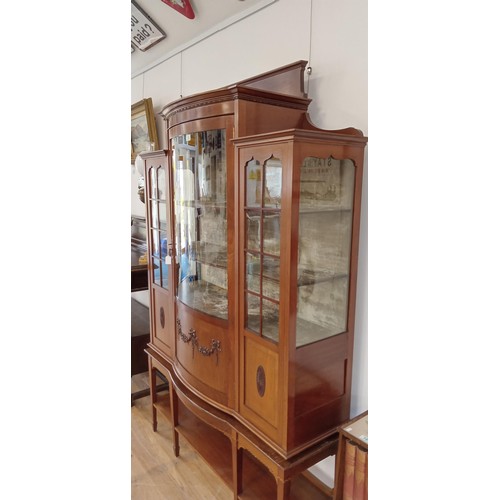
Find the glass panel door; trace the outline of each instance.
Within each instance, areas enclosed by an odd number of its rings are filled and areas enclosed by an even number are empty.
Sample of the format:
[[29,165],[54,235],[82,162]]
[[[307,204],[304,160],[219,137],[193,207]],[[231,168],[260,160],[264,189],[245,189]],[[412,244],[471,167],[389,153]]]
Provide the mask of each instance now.
[[170,259],[168,244],[168,235],[171,234],[168,224],[167,201],[167,192],[168,188],[167,179],[167,174],[164,162],[157,163],[152,161],[152,166],[148,168],[149,186],[149,198],[150,222],[151,260],[153,268],[153,283],[167,290],[169,289],[169,282],[168,284]]
[[172,142],[175,186],[174,194],[177,266],[179,271],[177,296],[186,305],[209,315],[225,319],[228,319],[227,272],[227,229],[226,170],[226,137],[224,128],[176,136]]
[[261,164],[258,160],[253,159],[245,165],[245,248],[244,252],[246,273],[245,284],[245,327],[252,332],[275,342],[279,341],[280,267],[281,200],[282,188],[282,167],[281,160],[273,156]]
[[351,160],[338,160],[331,157],[326,158],[306,157],[300,171],[299,239],[298,246],[297,300],[296,347],[307,344],[344,332],[347,326],[351,239],[352,227],[355,168]]

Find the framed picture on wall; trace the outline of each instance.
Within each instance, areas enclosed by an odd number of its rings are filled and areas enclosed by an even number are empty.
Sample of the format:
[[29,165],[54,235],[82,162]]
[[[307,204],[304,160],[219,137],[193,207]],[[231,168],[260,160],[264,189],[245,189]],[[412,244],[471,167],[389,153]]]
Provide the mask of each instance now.
[[141,152],[150,150],[158,147],[158,139],[155,119],[153,109],[152,98],[145,98],[131,106],[131,164],[135,163],[136,156]]

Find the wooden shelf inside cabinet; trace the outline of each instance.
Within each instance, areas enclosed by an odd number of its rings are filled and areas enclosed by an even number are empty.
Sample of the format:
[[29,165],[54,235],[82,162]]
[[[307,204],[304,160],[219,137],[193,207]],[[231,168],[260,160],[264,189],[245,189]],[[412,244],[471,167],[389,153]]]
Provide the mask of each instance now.
[[339,427],[339,446],[335,464],[334,500],[368,500],[368,412],[366,411]]

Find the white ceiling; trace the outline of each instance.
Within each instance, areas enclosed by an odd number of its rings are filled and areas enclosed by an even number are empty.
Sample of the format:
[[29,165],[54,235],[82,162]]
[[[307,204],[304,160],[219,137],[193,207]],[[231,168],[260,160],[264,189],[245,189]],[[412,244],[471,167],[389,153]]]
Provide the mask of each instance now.
[[135,47],[131,55],[131,71],[133,77],[176,54],[183,49],[241,18],[245,17],[277,0],[189,0],[195,15],[194,19],[189,19],[161,0],[135,0],[136,3],[167,36],[144,52]]

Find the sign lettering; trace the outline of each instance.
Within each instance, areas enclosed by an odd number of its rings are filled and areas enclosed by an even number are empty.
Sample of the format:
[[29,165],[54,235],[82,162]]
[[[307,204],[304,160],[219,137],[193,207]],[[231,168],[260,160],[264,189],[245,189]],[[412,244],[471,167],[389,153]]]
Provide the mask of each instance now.
[[145,51],[166,37],[165,33],[161,30],[145,12],[132,0],[131,5],[131,43],[142,51]]

